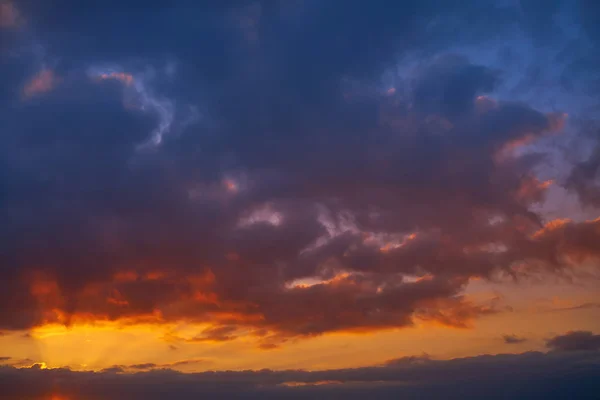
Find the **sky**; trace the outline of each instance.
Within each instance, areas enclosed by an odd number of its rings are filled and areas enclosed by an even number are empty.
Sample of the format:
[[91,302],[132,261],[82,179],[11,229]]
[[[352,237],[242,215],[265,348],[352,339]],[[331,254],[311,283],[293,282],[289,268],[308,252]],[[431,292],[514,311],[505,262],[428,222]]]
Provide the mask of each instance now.
[[600,4],[593,0],[312,0],[148,1],[0,0],[0,376],[1,398],[37,400],[244,398],[387,398],[592,399],[600,388],[600,43]]

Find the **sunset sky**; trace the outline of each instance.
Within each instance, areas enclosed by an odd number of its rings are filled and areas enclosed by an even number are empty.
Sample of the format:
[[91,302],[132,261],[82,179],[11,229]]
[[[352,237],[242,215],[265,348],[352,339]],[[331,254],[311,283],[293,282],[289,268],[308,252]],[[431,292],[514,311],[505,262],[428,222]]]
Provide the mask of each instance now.
[[593,398],[600,385],[600,3],[593,0],[201,0],[146,1],[0,0],[0,398],[36,400],[250,398],[395,398],[462,399]]

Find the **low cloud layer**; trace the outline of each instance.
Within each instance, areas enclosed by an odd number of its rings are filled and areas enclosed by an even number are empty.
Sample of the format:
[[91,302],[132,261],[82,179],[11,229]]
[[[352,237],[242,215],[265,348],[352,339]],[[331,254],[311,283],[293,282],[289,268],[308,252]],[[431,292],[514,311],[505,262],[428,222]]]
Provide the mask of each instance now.
[[452,399],[477,398],[500,399],[513,398],[542,399],[561,399],[565,398],[594,399],[600,387],[599,380],[600,362],[599,353],[526,353],[518,355],[483,356],[445,361],[430,360],[426,357],[414,357],[390,363],[386,366],[312,372],[294,370],[277,372],[268,370],[231,372],[209,372],[193,374],[183,374],[167,370],[128,374],[113,370],[109,372],[74,372],[67,370],[46,370],[38,368],[18,369],[0,366],[0,381],[5,399],[34,400],[55,396],[63,398],[151,400],[172,398],[175,394],[178,399],[195,399],[201,396],[224,399],[263,399],[292,398],[296,399],[333,398],[357,399],[371,396],[380,399]]

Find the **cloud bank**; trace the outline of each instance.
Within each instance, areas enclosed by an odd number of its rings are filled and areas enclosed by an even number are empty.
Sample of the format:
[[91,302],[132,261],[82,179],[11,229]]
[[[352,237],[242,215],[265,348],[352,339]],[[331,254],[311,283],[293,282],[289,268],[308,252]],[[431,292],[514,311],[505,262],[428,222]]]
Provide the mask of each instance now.
[[[96,7],[65,0],[57,7],[24,0],[18,6],[3,1],[2,29],[9,31],[13,15],[27,16],[27,28],[2,38],[2,79],[7,89],[0,97],[3,145],[0,151],[0,330],[22,330],[49,323],[116,321],[123,323],[181,321],[209,323],[214,327],[184,341],[233,341],[239,334],[254,335],[262,348],[273,348],[281,341],[339,331],[364,331],[409,326],[420,320],[465,328],[479,317],[502,311],[494,305],[478,303],[463,293],[471,280],[526,276],[542,271],[569,275],[590,264],[598,272],[600,221],[564,215],[556,221],[536,210],[554,186],[577,192],[583,203],[596,205],[598,157],[551,144],[580,138],[595,143],[598,131],[583,133],[583,121],[594,122],[589,109],[593,81],[598,34],[581,15],[598,11],[595,4],[559,2],[537,7],[510,2],[377,1],[367,8],[362,1],[237,2],[202,7],[188,2],[151,2],[143,9],[126,2],[105,2]],[[559,177],[549,176],[548,161],[563,149],[574,157]],[[552,61],[544,66],[533,57],[522,59],[522,49],[533,49]],[[561,109],[552,109],[543,100],[567,91]],[[547,86],[548,77],[562,79],[559,86]],[[477,21],[466,29],[463,21]]]
[[577,352],[573,353],[527,353],[516,355],[483,356],[445,361],[438,361],[420,358],[401,359],[384,366],[310,372],[297,370],[277,371],[272,370],[183,374],[166,369],[125,375],[118,370],[103,372],[74,372],[64,369],[16,369],[9,367],[0,367],[0,381],[5,399],[46,399],[52,396],[63,398],[152,400],[172,398],[176,394],[178,399],[193,399],[203,396],[223,399],[330,398],[358,399],[368,395],[383,399],[408,398],[448,399],[477,398],[503,399],[510,398],[545,399],[560,399],[564,398],[593,399],[600,388],[598,381],[600,366],[599,352]]

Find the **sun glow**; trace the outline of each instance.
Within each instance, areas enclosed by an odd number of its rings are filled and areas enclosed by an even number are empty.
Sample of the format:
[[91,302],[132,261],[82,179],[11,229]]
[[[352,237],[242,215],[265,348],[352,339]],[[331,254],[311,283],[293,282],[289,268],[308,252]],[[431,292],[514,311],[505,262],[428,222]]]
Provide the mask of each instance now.
[[71,400],[73,399],[66,396],[58,394],[52,394],[49,398],[49,400]]

